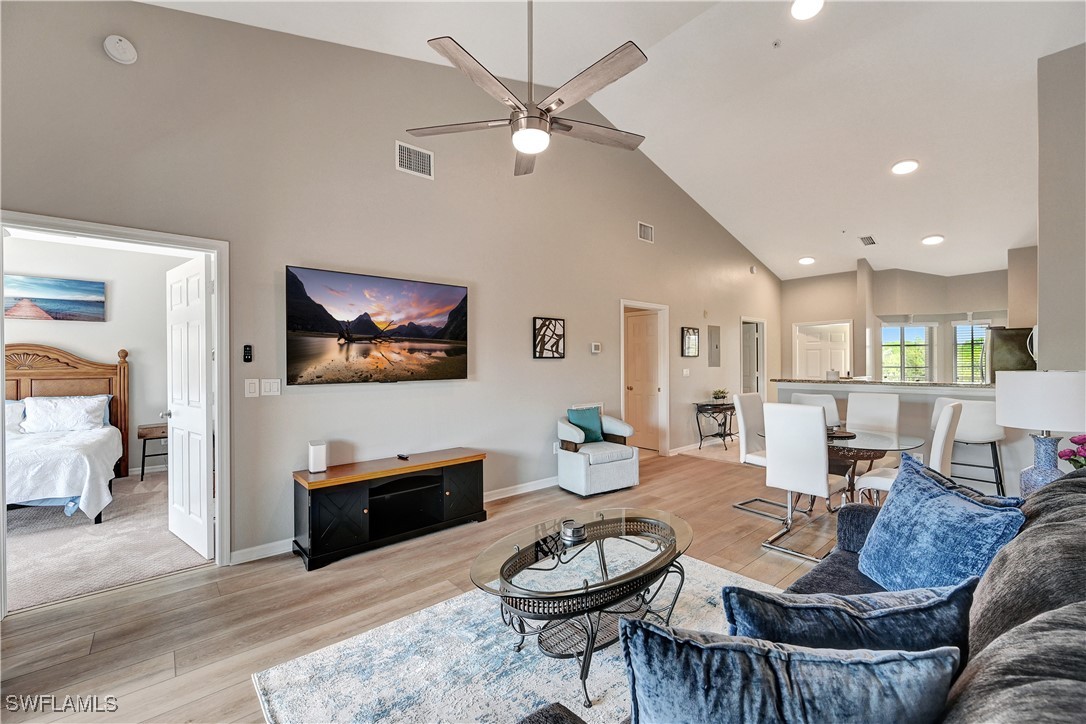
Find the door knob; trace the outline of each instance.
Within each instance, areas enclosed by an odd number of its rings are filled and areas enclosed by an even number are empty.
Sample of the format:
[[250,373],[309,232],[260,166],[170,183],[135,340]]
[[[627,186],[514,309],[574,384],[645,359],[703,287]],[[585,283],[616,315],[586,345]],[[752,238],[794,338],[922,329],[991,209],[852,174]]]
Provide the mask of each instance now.
[[168,410],[167,411],[159,413],[160,420],[161,419],[167,419],[172,418],[172,411]]
[[629,391],[632,391],[633,389],[633,387],[628,385],[626,389]]

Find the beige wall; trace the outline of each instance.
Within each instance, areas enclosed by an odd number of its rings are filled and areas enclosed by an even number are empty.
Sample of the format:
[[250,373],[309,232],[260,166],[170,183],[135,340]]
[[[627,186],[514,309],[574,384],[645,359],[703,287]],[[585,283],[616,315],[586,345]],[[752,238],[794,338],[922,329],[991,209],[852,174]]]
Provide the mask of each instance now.
[[[140,444],[137,440],[137,425],[159,423],[158,414],[166,407],[166,311],[165,272],[185,261],[179,258],[145,253],[88,247],[10,237],[3,239],[4,273],[104,281],[106,285],[106,322],[47,321],[4,319],[4,343],[22,342],[54,346],[98,362],[116,362],[118,349],[127,349],[130,374],[130,470],[138,471]],[[149,460],[149,467],[162,464],[164,457]]]
[[1086,48],[1084,44],[1041,58],[1038,65],[1039,167],[1038,266],[1038,361],[1041,369],[1086,369],[1086,325],[1083,314],[1086,307],[1086,220],[1086,66]]
[[[436,152],[436,181],[423,180],[393,170],[394,139],[409,140],[405,127],[500,116],[502,109],[455,70],[148,6],[128,3],[4,3],[2,7],[2,195],[5,209],[227,240],[230,244],[234,550],[282,541],[292,536],[291,471],[304,466],[306,440],[330,439],[332,463],[459,445],[487,449],[486,488],[491,491],[555,475],[554,422],[569,403],[602,399],[610,412],[620,406],[620,298],[670,305],[671,447],[697,442],[691,404],[715,386],[739,387],[740,316],[767,318],[768,376],[780,374],[780,281],[644,156],[558,138],[529,177],[512,178],[513,154],[506,132],[475,133],[412,142]],[[281,397],[243,398],[240,380],[247,377],[284,377],[284,270],[286,264],[467,284],[470,298],[470,364],[468,381],[288,388]],[[533,314],[567,318],[567,359],[532,360],[529,331]],[[679,327],[721,325],[724,367],[709,370],[706,355],[686,361],[679,357]],[[140,48],[140,61],[131,67],[114,64],[101,51],[101,38],[121,31]],[[637,220],[655,224],[656,245],[636,240]],[[254,344],[255,362],[245,366],[238,361],[242,344]],[[579,106],[578,117],[600,120],[589,106]],[[603,342],[603,354],[590,355],[591,341]]]
[[1008,307],[1008,327],[1032,327],[1037,324],[1038,288],[1037,270],[1038,250],[1036,246],[1008,249],[1008,268],[1007,285]]
[[[852,320],[856,311],[857,287],[857,274],[853,272],[838,273],[798,279],[786,280],[781,283],[781,363],[782,375],[787,378],[794,376],[794,325],[807,323]],[[858,325],[854,325],[852,334],[857,335]],[[853,341],[855,353],[858,337]]]
[[861,258],[857,263],[856,306],[854,329],[856,338],[853,349],[854,365],[853,376],[867,376],[877,373],[881,350],[881,338],[878,333],[878,320],[874,312],[874,271],[867,259]]
[[929,315],[990,311],[1005,311],[1007,307],[1007,274],[1005,270],[947,277],[897,269],[875,271],[874,280],[874,311],[879,317],[903,315]]

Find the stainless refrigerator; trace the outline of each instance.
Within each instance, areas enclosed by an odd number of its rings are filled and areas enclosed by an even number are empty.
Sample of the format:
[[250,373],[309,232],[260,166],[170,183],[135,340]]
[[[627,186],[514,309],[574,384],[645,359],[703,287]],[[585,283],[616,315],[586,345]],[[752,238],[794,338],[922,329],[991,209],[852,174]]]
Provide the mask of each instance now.
[[986,337],[986,350],[988,381],[994,383],[996,371],[1017,370],[1037,370],[1037,365],[1034,356],[1035,333],[1034,328],[1015,328],[993,327],[988,330]]

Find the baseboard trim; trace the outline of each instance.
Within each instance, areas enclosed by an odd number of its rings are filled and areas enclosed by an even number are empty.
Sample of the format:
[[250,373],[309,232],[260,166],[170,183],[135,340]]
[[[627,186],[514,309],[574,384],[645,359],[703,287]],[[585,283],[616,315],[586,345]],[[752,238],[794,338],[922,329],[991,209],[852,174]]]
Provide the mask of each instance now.
[[[674,456],[689,451],[699,449],[699,443],[693,443],[688,445],[683,446],[669,450],[668,456]],[[715,445],[721,445],[724,443],[718,438],[706,439],[700,446],[703,449]]]
[[243,549],[232,551],[230,557],[230,565],[234,565],[257,560],[264,558],[291,552],[292,551],[293,539],[287,539]]
[[[157,466],[149,466],[140,471],[137,469],[133,469],[142,474],[158,472],[165,471],[168,469],[166,465],[161,465]],[[135,473],[129,473],[132,474],[137,474]]]
[[557,476],[551,476],[551,477],[507,487],[487,492],[484,495],[484,502],[489,502],[554,486],[558,484]]

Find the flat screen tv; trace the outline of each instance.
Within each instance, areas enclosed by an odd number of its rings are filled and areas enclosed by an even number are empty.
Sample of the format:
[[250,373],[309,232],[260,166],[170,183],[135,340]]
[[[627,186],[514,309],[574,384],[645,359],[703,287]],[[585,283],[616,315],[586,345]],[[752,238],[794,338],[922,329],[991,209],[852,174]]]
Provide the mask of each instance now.
[[467,287],[300,267],[286,266],[287,385],[297,385],[461,379],[467,379]]

